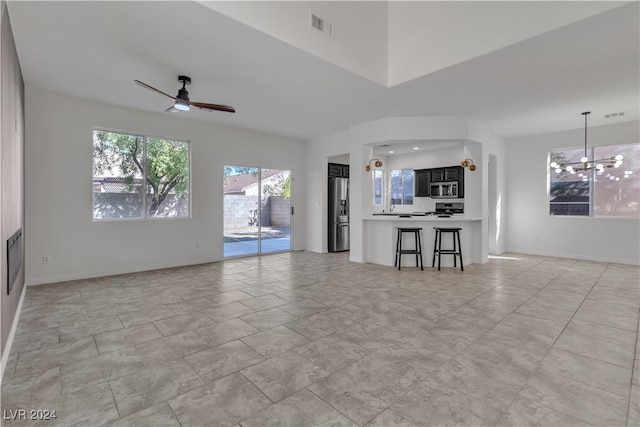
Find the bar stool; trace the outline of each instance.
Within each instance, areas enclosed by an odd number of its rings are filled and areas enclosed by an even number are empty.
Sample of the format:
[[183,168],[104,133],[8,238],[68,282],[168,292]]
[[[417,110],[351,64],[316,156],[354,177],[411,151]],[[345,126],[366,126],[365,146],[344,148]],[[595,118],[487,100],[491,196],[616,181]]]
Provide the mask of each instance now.
[[[395,262],[394,266],[398,266],[398,270],[401,270],[401,256],[407,254],[415,254],[416,258],[416,268],[418,265],[418,261],[422,271],[423,269],[422,250],[420,233],[423,228],[413,228],[397,227],[398,232],[397,237],[396,251]],[[404,233],[414,233],[415,243],[415,249],[402,249],[402,242]]]
[[[435,267],[435,263],[436,255],[438,258],[438,272],[441,268],[441,255],[453,255],[454,259],[454,267],[458,266],[456,262],[457,261],[456,256],[459,256],[460,260],[461,271],[464,271],[460,239],[460,232],[461,228],[450,228],[432,227],[435,231],[435,236],[432,267]],[[453,243],[453,249],[442,249],[442,233],[452,233]]]

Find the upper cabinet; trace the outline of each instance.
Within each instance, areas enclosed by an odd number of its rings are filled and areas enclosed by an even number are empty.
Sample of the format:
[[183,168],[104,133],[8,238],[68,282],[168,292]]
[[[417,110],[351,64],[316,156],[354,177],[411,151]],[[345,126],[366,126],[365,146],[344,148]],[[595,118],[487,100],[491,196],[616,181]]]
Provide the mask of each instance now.
[[445,182],[458,181],[459,177],[463,175],[463,168],[460,166],[454,166],[450,167],[440,168],[431,169],[431,182]]
[[423,169],[419,170],[415,170],[415,197],[429,197],[430,195],[431,169]]
[[434,197],[438,196],[442,197],[442,195],[432,195],[431,190],[432,184],[438,183],[451,182],[457,182],[456,191],[457,198],[464,198],[464,168],[460,166],[453,166],[449,167],[428,169],[423,169],[415,170],[415,197]]

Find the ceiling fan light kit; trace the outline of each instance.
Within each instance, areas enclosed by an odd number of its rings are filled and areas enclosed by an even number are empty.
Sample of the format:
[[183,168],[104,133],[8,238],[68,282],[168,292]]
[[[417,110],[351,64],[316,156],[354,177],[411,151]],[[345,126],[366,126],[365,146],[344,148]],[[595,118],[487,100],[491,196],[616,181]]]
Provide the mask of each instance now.
[[186,89],[186,85],[191,85],[191,78],[188,76],[178,75],[178,81],[182,83],[182,88],[180,88],[176,97],[174,97],[151,86],[139,80],[134,80],[134,82],[143,87],[165,96],[174,100],[174,105],[165,110],[169,112],[182,111],[189,111],[191,106],[201,109],[208,110],[222,111],[224,112],[235,113],[235,109],[233,107],[225,105],[215,104],[190,101],[188,92]]

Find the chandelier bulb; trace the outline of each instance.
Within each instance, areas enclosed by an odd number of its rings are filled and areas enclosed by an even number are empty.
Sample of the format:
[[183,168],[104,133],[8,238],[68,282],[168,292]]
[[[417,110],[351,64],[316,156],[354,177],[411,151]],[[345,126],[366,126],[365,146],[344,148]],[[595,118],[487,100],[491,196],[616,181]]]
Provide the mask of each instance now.
[[579,160],[583,163],[589,162],[588,161],[588,157],[584,156]]

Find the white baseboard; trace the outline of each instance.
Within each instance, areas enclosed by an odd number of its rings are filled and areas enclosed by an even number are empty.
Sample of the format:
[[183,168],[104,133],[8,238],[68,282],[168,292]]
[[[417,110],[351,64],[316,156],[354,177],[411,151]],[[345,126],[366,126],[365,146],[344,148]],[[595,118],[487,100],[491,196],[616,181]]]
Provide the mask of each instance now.
[[18,305],[14,316],[13,323],[10,333],[8,337],[4,353],[3,351],[0,367],[0,380],[3,378],[6,366],[13,342],[17,328],[19,318],[24,300],[26,293],[27,285],[26,287],[26,283],[22,288],[22,290]]
[[591,256],[569,253],[556,252],[514,248],[509,248],[506,252],[525,254],[540,256],[545,256],[589,261],[622,264],[640,266],[640,260],[636,259],[631,259],[611,258]]

